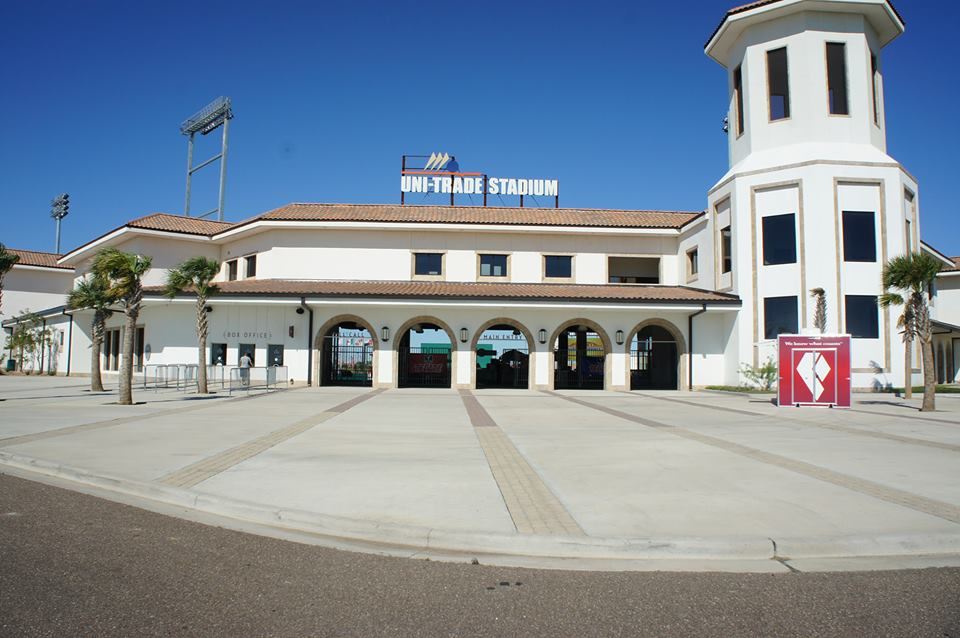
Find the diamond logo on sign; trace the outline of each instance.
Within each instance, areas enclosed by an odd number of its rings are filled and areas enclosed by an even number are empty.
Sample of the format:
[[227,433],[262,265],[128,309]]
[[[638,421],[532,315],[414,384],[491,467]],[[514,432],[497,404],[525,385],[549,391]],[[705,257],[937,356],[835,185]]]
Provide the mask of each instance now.
[[815,401],[820,398],[824,390],[823,381],[831,370],[830,365],[820,353],[806,352],[801,358],[797,366],[797,372],[799,377],[811,392]]

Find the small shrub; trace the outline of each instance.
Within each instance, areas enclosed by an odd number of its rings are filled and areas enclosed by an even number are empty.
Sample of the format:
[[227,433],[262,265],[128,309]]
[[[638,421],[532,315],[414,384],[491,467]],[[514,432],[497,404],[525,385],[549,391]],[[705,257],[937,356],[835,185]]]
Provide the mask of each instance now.
[[742,364],[739,372],[754,386],[765,391],[770,391],[778,379],[778,369],[776,363],[771,356],[762,366],[757,366]]

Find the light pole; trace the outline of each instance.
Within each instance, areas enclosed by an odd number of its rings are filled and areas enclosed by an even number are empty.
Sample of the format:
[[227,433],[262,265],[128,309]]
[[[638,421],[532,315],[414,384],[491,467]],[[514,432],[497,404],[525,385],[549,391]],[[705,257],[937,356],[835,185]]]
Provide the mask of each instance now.
[[64,193],[59,195],[51,201],[51,217],[56,220],[56,246],[55,250],[56,254],[60,255],[61,220],[69,214],[69,194]]

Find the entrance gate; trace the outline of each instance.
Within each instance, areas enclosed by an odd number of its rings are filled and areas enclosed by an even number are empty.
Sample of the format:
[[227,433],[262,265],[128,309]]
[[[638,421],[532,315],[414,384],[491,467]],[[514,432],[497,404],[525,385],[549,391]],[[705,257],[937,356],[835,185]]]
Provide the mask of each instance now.
[[554,352],[554,364],[555,368],[554,389],[587,389],[602,390],[604,386],[604,368],[606,351],[598,334],[589,330],[586,326],[572,326],[562,331],[558,336]]
[[451,348],[447,348],[431,346],[422,346],[418,347],[400,347],[398,353],[398,386],[402,388],[409,387],[442,388],[449,388],[451,384]]
[[678,390],[678,350],[676,341],[665,328],[658,326],[648,326],[640,330],[631,343],[630,358],[630,390],[655,389]]
[[507,324],[489,326],[478,338],[476,349],[476,388],[481,389],[493,388],[500,389],[529,389],[529,353],[527,339],[518,328]]
[[367,330],[352,323],[344,323],[333,327],[324,337],[322,342],[321,377],[321,385],[369,387],[373,385],[373,355],[374,349],[372,339]]

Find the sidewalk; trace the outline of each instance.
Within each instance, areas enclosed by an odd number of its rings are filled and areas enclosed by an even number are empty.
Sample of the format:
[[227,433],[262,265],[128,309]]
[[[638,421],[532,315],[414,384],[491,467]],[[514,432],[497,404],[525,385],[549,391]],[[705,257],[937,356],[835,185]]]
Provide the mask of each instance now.
[[3,471],[64,483],[112,498],[217,524],[327,545],[390,554],[501,564],[600,569],[674,569],[768,571],[960,564],[960,402],[951,402],[933,415],[917,413],[887,395],[856,396],[854,410],[779,410],[766,401],[708,393],[642,393],[403,390],[374,391],[348,388],[300,389],[240,400],[136,395],[145,405],[117,407],[67,384],[16,388],[0,379],[0,447]]

